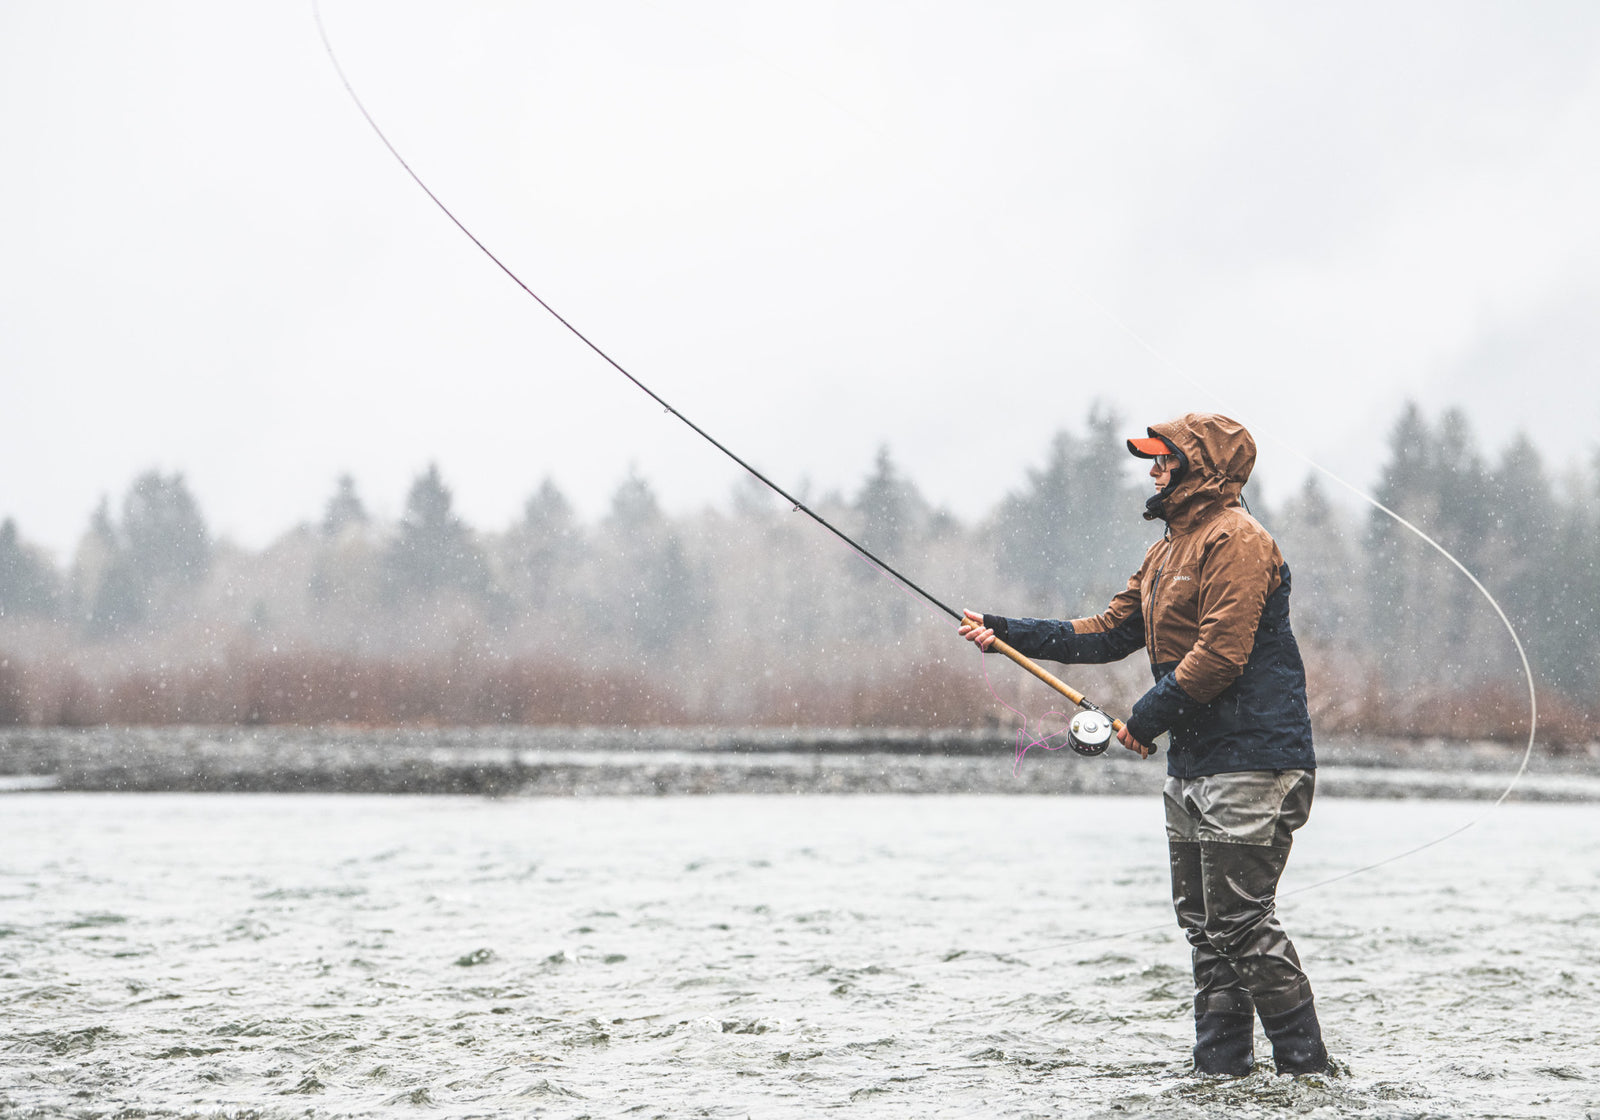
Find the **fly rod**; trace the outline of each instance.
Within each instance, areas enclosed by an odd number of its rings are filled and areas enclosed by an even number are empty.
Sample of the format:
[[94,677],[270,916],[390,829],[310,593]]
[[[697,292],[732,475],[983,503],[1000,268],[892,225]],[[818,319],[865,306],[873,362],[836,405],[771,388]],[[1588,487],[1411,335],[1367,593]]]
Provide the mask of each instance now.
[[[318,0],[312,0],[313,14],[322,44],[347,94],[378,139],[420,189],[449,220],[519,288],[596,355],[669,413],[764,485],[889,576],[957,622],[966,622],[964,615],[936,597],[838,528],[706,431],[630,372],[529,286],[452,212],[413,168],[387,136],[355,90],[339,60],[324,25]],[[1070,700],[1082,710],[1068,733],[1068,741],[1079,754],[1096,755],[1105,751],[1113,734],[1123,728],[1123,722],[1112,718],[1078,692],[997,638],[991,647]]]

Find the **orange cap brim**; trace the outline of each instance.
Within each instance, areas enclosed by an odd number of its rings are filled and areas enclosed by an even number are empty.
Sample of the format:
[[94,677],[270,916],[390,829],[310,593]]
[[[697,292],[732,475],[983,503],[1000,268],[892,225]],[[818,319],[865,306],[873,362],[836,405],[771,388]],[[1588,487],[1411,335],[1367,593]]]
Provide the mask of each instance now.
[[1130,451],[1133,455],[1145,458],[1153,458],[1160,455],[1169,455],[1175,453],[1170,445],[1161,437],[1151,437],[1128,439],[1127,444]]

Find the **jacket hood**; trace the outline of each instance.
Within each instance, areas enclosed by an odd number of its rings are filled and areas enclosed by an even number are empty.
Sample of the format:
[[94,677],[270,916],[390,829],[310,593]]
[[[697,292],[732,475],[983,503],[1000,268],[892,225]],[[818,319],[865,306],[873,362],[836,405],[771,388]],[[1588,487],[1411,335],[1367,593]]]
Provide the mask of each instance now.
[[1189,527],[1212,511],[1238,504],[1243,486],[1248,481],[1256,459],[1256,443],[1242,424],[1223,415],[1210,413],[1191,413],[1148,427],[1148,434],[1164,439],[1184,456],[1186,466],[1181,477],[1150,504],[1145,515],[1147,519],[1161,518],[1177,531]]

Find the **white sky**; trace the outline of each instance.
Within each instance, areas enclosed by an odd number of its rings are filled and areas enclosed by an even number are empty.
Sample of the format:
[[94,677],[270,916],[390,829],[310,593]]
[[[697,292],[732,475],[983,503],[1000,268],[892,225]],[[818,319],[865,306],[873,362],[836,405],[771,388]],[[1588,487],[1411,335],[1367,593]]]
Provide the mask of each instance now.
[[[1560,453],[1595,448],[1600,386],[1600,5],[1586,3],[1143,4],[590,0],[567,6],[491,0],[324,0],[325,24],[358,92],[423,179],[524,280],[657,392],[787,487],[855,490],[882,444],[931,499],[969,517],[990,508],[1098,398],[1119,408],[1131,428],[1196,407],[1230,411],[1257,430],[1269,497],[1305,475],[1289,443],[1364,486],[1374,481],[1402,401],[1465,406],[1490,449],[1517,428],[1557,434]],[[363,123],[322,50],[309,2],[6,0],[0,17],[0,514],[65,559],[103,493],[115,502],[142,469],[182,470],[215,530],[252,548],[317,515],[345,470],[378,514],[397,514],[412,477],[436,460],[471,523],[501,529],[547,474],[591,517],[634,464],[674,511],[724,502],[740,472],[580,346],[435,211]]]

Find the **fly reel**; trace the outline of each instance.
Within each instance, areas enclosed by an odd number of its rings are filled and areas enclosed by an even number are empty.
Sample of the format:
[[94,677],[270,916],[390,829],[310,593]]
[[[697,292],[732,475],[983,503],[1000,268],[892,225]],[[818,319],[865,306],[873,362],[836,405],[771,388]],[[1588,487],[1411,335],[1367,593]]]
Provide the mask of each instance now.
[[1097,756],[1106,752],[1113,734],[1112,720],[1104,713],[1096,709],[1089,709],[1080,712],[1073,717],[1068,728],[1068,743],[1075,752],[1086,757]]

